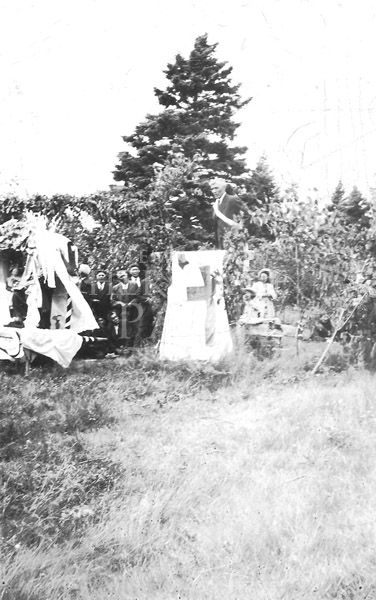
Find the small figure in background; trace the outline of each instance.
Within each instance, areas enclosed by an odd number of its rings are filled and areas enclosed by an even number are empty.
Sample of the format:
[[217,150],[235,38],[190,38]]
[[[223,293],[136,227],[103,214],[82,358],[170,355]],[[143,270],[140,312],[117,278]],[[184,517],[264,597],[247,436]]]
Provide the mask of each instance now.
[[252,286],[252,290],[255,294],[254,304],[258,309],[261,315],[261,318],[265,320],[273,320],[275,316],[274,300],[278,297],[271,281],[270,269],[263,269],[259,272],[258,277],[259,281],[255,282]]
[[77,284],[81,292],[85,297],[90,294],[91,288],[91,283],[89,279],[91,273],[91,269],[89,265],[85,264],[81,264],[79,267],[78,272],[79,279]]
[[333,333],[333,326],[331,322],[330,318],[327,314],[323,314],[316,320],[313,331],[313,337],[323,339],[328,339]]
[[126,345],[126,339],[123,338],[120,323],[120,319],[116,311],[114,310],[109,313],[108,318],[107,331],[107,335],[109,342],[109,352],[117,354],[121,353],[121,349]]
[[254,325],[262,323],[263,321],[259,307],[255,301],[255,293],[252,288],[245,288],[243,295],[244,304],[244,308],[239,320],[239,324],[243,325],[250,324]]
[[140,278],[140,269],[138,263],[132,263],[129,267],[128,273],[129,275],[129,282],[127,286],[127,335],[129,347],[137,347],[141,346],[146,338],[150,337],[153,326],[153,315],[148,296],[148,281]]
[[105,318],[109,312],[111,307],[109,283],[106,280],[106,273],[103,271],[98,271],[96,276],[96,280],[91,290],[90,302],[96,318],[101,317]]
[[18,268],[17,266],[12,268],[8,277],[6,280],[6,286],[7,290],[13,292],[21,281],[21,275],[19,267]]
[[121,308],[125,306],[127,302],[128,286],[129,284],[127,271],[123,270],[119,270],[117,273],[118,282],[113,286],[111,294],[111,305],[116,308],[119,314],[121,312]]
[[[22,277],[22,270],[17,266],[12,268],[6,282],[6,288],[10,293],[10,313],[12,320],[18,324],[23,322],[27,314],[27,300],[25,286],[21,283]],[[19,327],[23,325],[15,325]]]

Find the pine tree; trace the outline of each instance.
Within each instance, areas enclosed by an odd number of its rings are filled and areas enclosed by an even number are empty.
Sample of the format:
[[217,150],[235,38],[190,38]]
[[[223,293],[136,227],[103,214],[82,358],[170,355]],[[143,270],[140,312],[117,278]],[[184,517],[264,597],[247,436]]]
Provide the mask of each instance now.
[[341,181],[339,181],[333,194],[328,209],[334,219],[343,226],[348,227],[355,227],[358,231],[369,227],[370,223],[370,218],[369,214],[370,208],[370,202],[364,197],[356,186],[354,186],[350,194],[346,198],[345,190]]
[[130,149],[119,154],[120,161],[114,172],[115,180],[123,182],[125,191],[153,190],[158,172],[173,161],[176,155],[195,162],[195,175],[188,178],[183,188],[184,194],[175,205],[184,224],[193,219],[194,228],[185,228],[187,248],[194,246],[198,243],[213,242],[212,196],[206,181],[214,176],[224,177],[229,183],[243,183],[248,176],[244,155],[246,148],[232,145],[239,124],[233,120],[234,114],[251,100],[242,100],[239,93],[240,86],[231,83],[232,68],[225,62],[220,62],[215,55],[217,44],[209,44],[206,34],[197,38],[193,49],[188,58],[177,55],[174,63],[168,64],[165,72],[167,84],[164,90],[155,88],[155,94],[163,110],[157,115],[147,115],[145,120],[136,126],[134,133],[123,138]]
[[269,205],[273,202],[279,200],[279,190],[276,184],[272,173],[265,156],[262,156],[259,160],[247,184],[247,202],[250,207],[255,206],[260,206],[264,207]]
[[368,228],[370,224],[369,209],[370,211],[370,204],[366,198],[362,196],[362,195],[358,188],[354,186],[348,198],[343,201],[341,207],[350,225],[355,225],[359,229]]
[[330,212],[334,210],[339,207],[342,203],[345,196],[345,189],[343,185],[341,180],[340,179],[333,193],[329,204],[328,209]]
[[215,56],[216,44],[208,44],[206,34],[197,38],[188,60],[178,54],[174,63],[168,65],[165,73],[168,83],[165,90],[155,88],[155,94],[164,110],[160,114],[147,116],[145,121],[139,124],[132,135],[122,137],[132,150],[123,152],[119,155],[120,161],[114,173],[115,180],[124,182],[125,186],[145,187],[152,181],[154,174],[154,165],[164,165],[168,156],[177,151],[181,151],[186,158],[191,158],[200,153],[203,174],[209,176],[223,176],[231,181],[239,179],[247,170],[242,156],[247,148],[231,145],[239,124],[233,121],[234,113],[248,103],[250,99],[242,101],[239,92],[239,85],[232,85],[230,77],[233,69],[225,62],[219,62]]

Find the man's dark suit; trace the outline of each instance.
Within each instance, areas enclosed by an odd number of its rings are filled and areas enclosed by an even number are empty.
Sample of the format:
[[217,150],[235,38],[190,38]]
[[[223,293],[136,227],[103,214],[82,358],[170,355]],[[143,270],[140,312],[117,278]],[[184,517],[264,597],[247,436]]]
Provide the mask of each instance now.
[[103,286],[96,281],[91,292],[91,303],[92,309],[96,317],[100,317],[107,318],[109,312],[111,308],[109,283],[104,282]]
[[[220,200],[218,204],[218,208],[221,213],[226,217],[234,221],[234,217],[239,214],[242,209],[246,209],[244,202],[240,200],[238,196],[225,193]],[[223,249],[224,245],[224,238],[226,233],[229,229],[230,225],[221,220],[218,216],[214,214],[215,221],[216,243],[218,249]]]
[[141,345],[142,340],[150,336],[152,331],[153,321],[153,317],[151,307],[148,298],[148,292],[146,280],[131,278],[128,284],[127,297],[128,304],[127,313],[128,345],[137,347]]

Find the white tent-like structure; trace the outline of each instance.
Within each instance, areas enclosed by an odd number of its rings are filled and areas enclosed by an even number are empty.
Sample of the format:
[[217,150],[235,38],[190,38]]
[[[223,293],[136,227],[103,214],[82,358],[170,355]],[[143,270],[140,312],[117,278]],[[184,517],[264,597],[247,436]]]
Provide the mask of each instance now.
[[[23,348],[50,357],[66,368],[83,343],[79,333],[97,328],[97,323],[91,310],[75,283],[72,273],[77,264],[77,251],[66,237],[47,227],[45,217],[29,215],[22,222],[12,219],[0,227],[0,359],[18,358]],[[15,256],[24,263],[24,270],[16,289],[25,290],[27,309],[23,327],[18,329],[4,326],[10,323],[11,317],[9,309],[11,292],[7,290],[6,284],[9,271]],[[45,298],[48,297],[48,324],[44,323],[44,328],[39,328]],[[18,339],[20,352],[14,355]]]

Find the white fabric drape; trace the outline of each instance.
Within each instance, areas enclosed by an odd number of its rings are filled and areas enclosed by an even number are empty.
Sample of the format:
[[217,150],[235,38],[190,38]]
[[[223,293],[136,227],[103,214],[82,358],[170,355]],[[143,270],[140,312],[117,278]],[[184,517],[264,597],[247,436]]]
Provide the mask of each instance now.
[[[177,360],[203,360],[216,361],[227,355],[232,349],[232,341],[223,296],[223,290],[220,280],[213,294],[208,298],[192,300],[188,298],[187,288],[203,288],[203,294],[199,297],[204,296],[205,283],[199,266],[209,266],[211,271],[222,271],[223,251],[199,251],[183,253],[188,263],[183,269],[179,264],[179,252],[174,252],[172,258],[172,281],[168,292],[167,307],[159,352],[162,359]],[[211,336],[208,339],[208,322]]]

